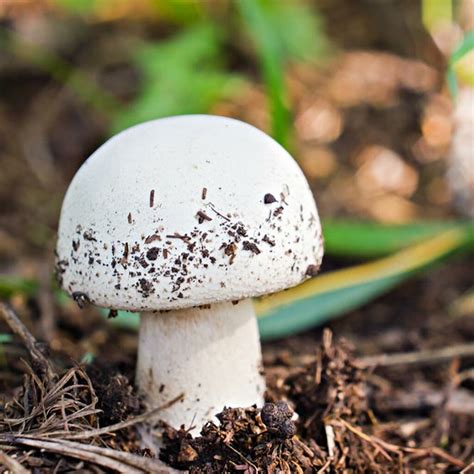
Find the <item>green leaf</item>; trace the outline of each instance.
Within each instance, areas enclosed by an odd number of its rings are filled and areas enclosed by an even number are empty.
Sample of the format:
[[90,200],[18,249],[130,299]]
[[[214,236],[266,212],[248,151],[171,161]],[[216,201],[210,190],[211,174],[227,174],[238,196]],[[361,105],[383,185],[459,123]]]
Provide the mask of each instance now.
[[295,60],[310,61],[325,56],[329,50],[329,43],[324,30],[322,19],[314,8],[307,4],[299,1],[287,2],[289,1],[281,1],[263,0],[263,6],[267,20],[271,25],[282,52],[282,58],[290,60],[297,59]]
[[256,310],[259,317],[259,328],[262,339],[269,340],[282,337],[302,331],[344,314],[368,302],[429,265],[472,243],[472,228],[454,228],[383,259],[369,263],[321,275],[285,292],[281,292],[256,301]]
[[457,98],[458,90],[458,85],[456,75],[453,69],[449,67],[448,68],[446,75],[446,79],[449,91],[454,100],[455,99]]
[[420,241],[434,236],[443,231],[455,228],[472,228],[472,224],[468,221],[428,221],[399,225],[386,225],[370,222],[351,220],[338,220],[324,219],[323,224],[323,231],[325,242],[325,254],[338,257],[373,258],[387,255]]
[[291,140],[292,124],[288,94],[285,83],[284,71],[286,62],[291,59],[308,60],[323,55],[328,49],[328,42],[323,30],[321,21],[314,9],[301,2],[294,2],[263,0],[239,0],[236,4],[250,36],[255,46],[260,63],[270,105],[272,136],[285,148],[291,148]]
[[246,25],[255,44],[261,63],[262,71],[270,103],[272,135],[282,146],[288,148],[291,134],[291,123],[287,93],[284,81],[284,56],[280,40],[277,33],[265,12],[262,0],[240,0],[237,4]]
[[450,59],[450,63],[454,65],[462,58],[467,54],[474,49],[474,29],[465,34],[463,39],[453,52]]
[[135,56],[135,63],[142,75],[143,81],[141,91],[134,101],[115,117],[111,128],[114,133],[141,122],[167,116],[208,112],[216,102],[237,92],[242,82],[238,77],[225,71],[220,59],[221,46],[218,31],[211,23],[202,23],[189,28],[170,39],[156,44],[147,43],[139,48]]
[[458,84],[458,77],[461,76],[470,86],[474,86],[472,67],[467,71],[465,71],[459,67],[460,61],[469,53],[474,50],[474,29],[465,34],[463,39],[451,55],[447,71],[447,80],[448,86],[453,98],[457,98]]

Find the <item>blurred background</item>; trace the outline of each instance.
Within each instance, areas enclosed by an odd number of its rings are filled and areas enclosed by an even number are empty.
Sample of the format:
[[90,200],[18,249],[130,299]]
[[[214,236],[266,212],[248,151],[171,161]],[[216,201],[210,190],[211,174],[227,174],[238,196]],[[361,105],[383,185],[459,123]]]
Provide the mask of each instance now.
[[[388,254],[459,224],[461,216],[473,214],[472,119],[473,98],[463,99],[464,119],[456,116],[453,96],[472,87],[474,2],[443,0],[313,0],[283,1],[104,0],[0,0],[0,294],[5,297],[32,295],[49,281],[60,204],[69,181],[85,159],[110,136],[133,124],[164,116],[193,113],[210,113],[240,118],[268,132],[294,155],[309,180],[324,220],[327,255],[323,267],[324,272]],[[413,265],[393,270],[400,279],[466,243],[462,242],[410,261]],[[351,304],[328,311],[338,315],[383,291],[375,288]],[[456,120],[466,123],[460,140],[455,141]],[[48,308],[48,329],[54,333],[53,307]],[[336,289],[352,282],[343,273]],[[315,314],[300,327],[316,325]],[[455,166],[458,154],[465,161]],[[387,274],[380,275],[370,274],[374,281]],[[464,283],[455,293],[466,290]]]
[[[54,350],[74,360],[100,358],[133,378],[137,319],[127,314],[109,321],[95,308],[80,309],[58,289],[52,277],[57,224],[62,198],[72,177],[87,157],[110,136],[136,123],[165,116],[194,113],[209,113],[239,118],[267,132],[291,152],[303,170],[313,190],[323,222],[326,252],[321,275],[307,282],[307,296],[301,301],[290,289],[282,299],[257,301],[261,333],[265,341],[264,360],[270,379],[295,358],[310,355],[321,338],[321,324],[328,325],[336,335],[348,338],[360,356],[451,347],[458,358],[456,363],[407,371],[406,365],[384,374],[384,391],[401,385],[409,394],[439,393],[456,379],[473,414],[472,345],[474,338],[473,177],[474,79],[474,0],[236,0],[0,0],[0,297],[11,304],[36,335]],[[0,325],[0,390],[7,390],[19,383],[21,371],[17,357],[26,353]],[[434,421],[422,426],[429,443],[440,443],[449,432],[451,453],[468,459],[468,424],[455,434]],[[442,402],[424,408],[431,414]],[[470,359],[462,355],[470,343]],[[120,344],[124,351],[109,350]],[[404,407],[391,408],[398,414]]]

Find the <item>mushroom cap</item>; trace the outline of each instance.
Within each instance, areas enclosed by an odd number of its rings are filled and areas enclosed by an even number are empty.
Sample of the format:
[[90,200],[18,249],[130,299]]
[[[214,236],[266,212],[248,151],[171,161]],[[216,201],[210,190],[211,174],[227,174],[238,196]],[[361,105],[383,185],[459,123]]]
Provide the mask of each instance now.
[[76,174],[67,191],[61,212],[57,245],[56,271],[61,285],[70,295],[107,308],[144,311],[175,309],[241,299],[270,293],[296,285],[317,272],[323,255],[323,242],[317,209],[306,179],[293,158],[275,141],[257,128],[236,120],[217,116],[191,115],[154,120],[132,127],[111,138],[89,157]]

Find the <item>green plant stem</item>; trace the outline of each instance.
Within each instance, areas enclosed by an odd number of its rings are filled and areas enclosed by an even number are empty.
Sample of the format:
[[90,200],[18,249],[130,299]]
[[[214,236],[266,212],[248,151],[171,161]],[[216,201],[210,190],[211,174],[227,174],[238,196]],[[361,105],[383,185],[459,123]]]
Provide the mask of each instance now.
[[270,103],[272,136],[283,146],[288,149],[290,145],[291,123],[289,109],[287,105],[287,93],[285,85],[284,74],[283,55],[279,47],[279,42],[273,31],[271,24],[267,21],[261,0],[240,0],[237,4],[240,10],[242,16],[250,32],[262,64],[262,72]]

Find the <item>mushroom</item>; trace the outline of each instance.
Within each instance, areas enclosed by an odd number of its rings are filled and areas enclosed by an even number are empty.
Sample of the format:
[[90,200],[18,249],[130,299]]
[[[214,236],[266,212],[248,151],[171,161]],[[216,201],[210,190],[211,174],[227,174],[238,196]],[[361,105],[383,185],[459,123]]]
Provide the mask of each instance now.
[[466,86],[460,87],[455,105],[454,116],[454,124],[455,126],[448,164],[448,182],[455,198],[454,203],[461,213],[465,214],[468,217],[474,218],[474,159],[473,155],[474,145],[474,87]]
[[259,335],[251,298],[292,287],[316,273],[323,255],[321,228],[315,203],[307,182],[295,161],[279,144],[258,129],[239,121],[218,116],[193,115],[167,118],[144,123],[126,130],[106,142],[83,164],[67,190],[61,211],[57,247],[57,272],[61,285],[74,299],[109,308],[141,312],[136,383],[149,406],[156,407],[183,393],[184,399],[161,412],[162,419],[176,427],[182,425],[199,427],[225,406],[262,405],[265,387],[262,371]]

